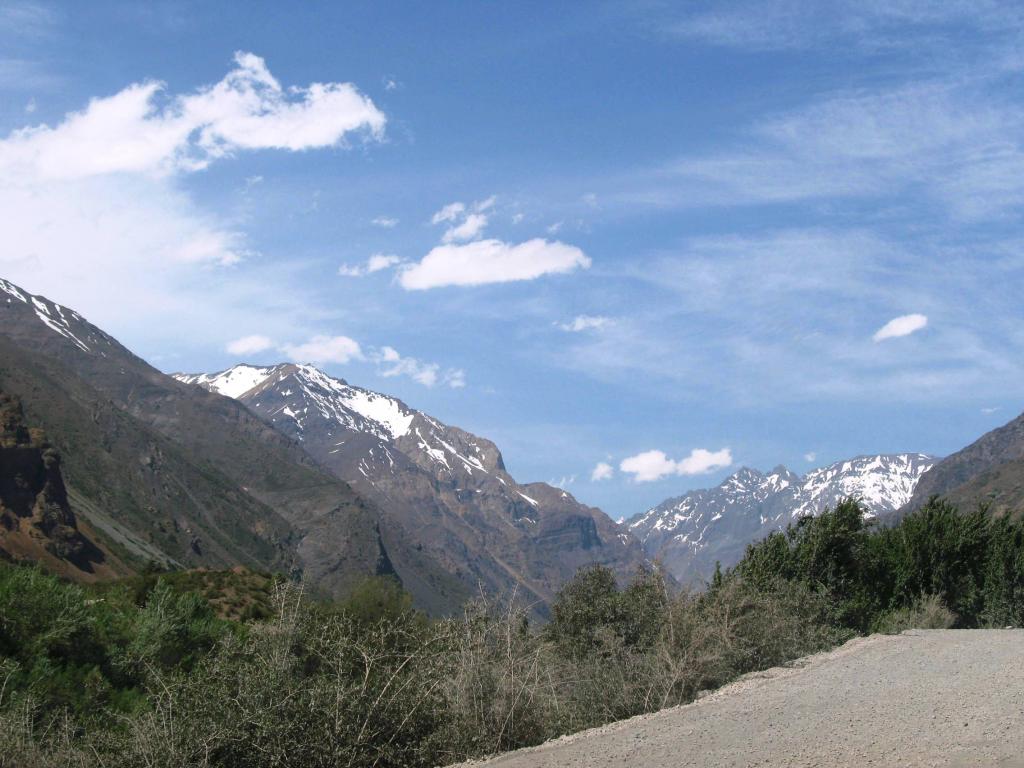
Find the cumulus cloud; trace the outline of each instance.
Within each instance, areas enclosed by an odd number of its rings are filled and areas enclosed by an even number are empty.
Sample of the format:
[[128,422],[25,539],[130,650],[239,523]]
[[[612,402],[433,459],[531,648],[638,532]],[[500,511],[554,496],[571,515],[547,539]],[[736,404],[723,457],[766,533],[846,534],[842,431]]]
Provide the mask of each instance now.
[[894,318],[881,327],[872,337],[875,342],[907,336],[926,327],[929,319],[923,314],[909,314]]
[[703,449],[693,449],[689,455],[678,461],[670,459],[665,453],[659,450],[650,450],[624,459],[620,464],[620,471],[633,475],[634,482],[651,482],[670,475],[678,475],[687,476],[704,474],[732,465],[732,457],[730,449],[725,448],[714,452]]
[[400,263],[402,259],[396,255],[386,254],[374,254],[368,258],[364,265],[342,265],[338,270],[339,275],[351,277],[359,277],[388,269]]
[[423,290],[445,286],[470,286],[536,279],[544,275],[569,273],[577,269],[587,269],[592,261],[579,248],[556,241],[534,239],[518,244],[512,244],[493,239],[486,239],[463,244],[446,244],[435,247],[421,261],[406,268],[400,273],[399,282],[407,290]]
[[600,316],[578,315],[571,322],[559,324],[560,329],[569,332],[581,332],[587,330],[600,328],[607,325],[612,322],[608,317]]
[[439,383],[454,388],[460,388],[465,386],[465,373],[460,369],[449,369],[442,372],[440,364],[424,362],[415,358],[402,356],[393,347],[385,346],[376,351],[371,357],[378,366],[378,372],[385,377],[406,376],[427,387],[433,387]]
[[112,96],[93,99],[83,111],[71,113],[56,127],[44,125],[17,130],[0,143],[0,169],[6,177],[15,174],[39,180],[64,180],[119,173],[165,174],[200,170],[215,160],[242,150],[274,149],[296,151],[339,145],[350,132],[361,131],[374,138],[381,137],[386,121],[385,115],[350,83],[315,83],[306,88],[284,89],[270,72],[262,58],[241,51],[235,55],[236,68],[218,83],[188,95],[167,98],[162,83],[154,81],[133,84]]
[[226,351],[231,354],[236,355],[243,355],[256,354],[265,351],[274,347],[274,342],[268,337],[261,335],[249,335],[233,340],[226,345]]
[[344,364],[354,360],[360,360],[364,358],[360,345],[354,340],[346,336],[338,336],[316,335],[304,343],[295,345],[288,344],[281,347],[282,351],[293,361],[305,363],[335,363]]
[[591,481],[596,482],[611,479],[614,474],[614,469],[609,463],[601,461],[596,464],[591,473]]

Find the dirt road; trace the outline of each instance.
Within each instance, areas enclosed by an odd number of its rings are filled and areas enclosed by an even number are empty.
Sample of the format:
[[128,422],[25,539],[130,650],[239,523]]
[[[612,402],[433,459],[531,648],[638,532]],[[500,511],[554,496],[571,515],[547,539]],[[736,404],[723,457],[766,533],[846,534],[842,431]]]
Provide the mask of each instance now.
[[834,651],[810,657],[789,668],[779,668],[745,678],[690,705],[632,719],[571,736],[531,749],[510,753],[482,764],[496,768],[607,767],[677,768],[684,766],[786,766],[790,768],[817,766],[979,766],[1024,767],[1024,630],[935,630],[857,639]]

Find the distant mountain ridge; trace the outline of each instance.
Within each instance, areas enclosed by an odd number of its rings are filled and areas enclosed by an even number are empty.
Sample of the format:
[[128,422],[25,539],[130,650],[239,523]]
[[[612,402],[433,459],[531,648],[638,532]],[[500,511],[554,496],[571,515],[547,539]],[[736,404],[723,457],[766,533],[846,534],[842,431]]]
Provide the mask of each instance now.
[[685,583],[697,583],[710,579],[717,560],[726,568],[739,561],[747,545],[803,516],[816,514],[850,496],[861,498],[868,516],[882,516],[900,509],[910,499],[921,476],[936,463],[936,458],[923,454],[909,454],[861,456],[812,470],[802,477],[780,465],[768,473],[744,467],[714,488],[698,490],[670,499],[626,522],[630,532],[640,539],[648,556],[659,559],[676,578]]
[[[395,398],[351,385],[310,365],[286,363],[272,366],[238,365],[215,374],[174,374],[178,380],[234,397],[285,434],[297,440],[312,457],[382,509],[390,526],[416,542],[422,556],[433,559],[462,584],[468,597],[481,584],[493,592],[518,588],[526,599],[547,603],[579,566],[595,563],[607,565],[624,577],[646,564],[641,545],[600,510],[581,504],[567,492],[543,483],[520,484],[507,472],[500,452],[493,442],[445,424]],[[409,583],[410,591],[427,590],[430,585]]]

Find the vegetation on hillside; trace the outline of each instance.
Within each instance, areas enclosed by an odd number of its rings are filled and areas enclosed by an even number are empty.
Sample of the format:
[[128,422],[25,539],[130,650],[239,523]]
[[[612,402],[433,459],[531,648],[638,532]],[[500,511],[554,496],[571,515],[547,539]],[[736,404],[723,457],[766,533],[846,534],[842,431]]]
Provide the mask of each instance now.
[[[1019,623],[1024,609],[1024,524],[979,513],[964,515],[937,501],[889,530],[866,525],[851,501],[750,547],[743,561],[699,593],[672,594],[657,574],[640,573],[623,588],[606,568],[586,568],[562,590],[544,627],[530,624],[528,606],[477,601],[459,617],[434,622],[415,612],[396,581],[367,580],[344,602],[326,605],[304,599],[301,585],[250,573],[154,574],[104,589],[66,584],[31,567],[0,567],[0,766],[371,766],[437,765],[523,746],[602,723],[686,702],[739,676],[832,646],[862,631],[896,631],[915,626],[1000,626]],[[227,611],[220,594],[247,595],[245,606]]]

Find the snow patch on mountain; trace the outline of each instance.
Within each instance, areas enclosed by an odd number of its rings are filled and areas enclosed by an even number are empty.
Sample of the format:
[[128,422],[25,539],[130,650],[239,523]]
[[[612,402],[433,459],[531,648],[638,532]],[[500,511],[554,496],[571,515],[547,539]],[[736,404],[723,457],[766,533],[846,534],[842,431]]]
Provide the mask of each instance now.
[[[8,294],[7,303],[11,302],[12,298],[20,301],[33,309],[36,316],[41,322],[53,331],[72,342],[76,347],[85,352],[92,352],[90,346],[73,330],[73,324],[85,327],[85,322],[82,317],[72,310],[50,301],[40,296],[36,296],[26,293],[10,282],[0,279],[0,291]],[[110,344],[109,338],[102,338],[106,343]],[[98,339],[90,338],[91,342],[96,343]]]
[[174,374],[175,378],[185,383],[200,385],[210,390],[232,398],[237,398],[259,385],[274,373],[276,367],[257,367],[249,365],[241,364],[220,372],[212,374]]

